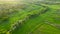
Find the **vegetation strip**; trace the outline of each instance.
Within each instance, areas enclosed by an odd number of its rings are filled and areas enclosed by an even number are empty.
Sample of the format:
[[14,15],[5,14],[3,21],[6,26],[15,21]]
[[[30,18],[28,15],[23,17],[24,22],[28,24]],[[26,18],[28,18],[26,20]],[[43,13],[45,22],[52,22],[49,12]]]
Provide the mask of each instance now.
[[[19,24],[20,24],[24,21],[29,20],[27,19],[28,17],[24,18],[23,20],[19,20],[19,22],[12,26],[12,29],[8,30],[8,33],[16,29],[18,25]],[[38,12],[37,14],[39,14]],[[35,15],[36,15],[36,14],[35,13]],[[29,16],[29,15],[28,14],[28,16]]]

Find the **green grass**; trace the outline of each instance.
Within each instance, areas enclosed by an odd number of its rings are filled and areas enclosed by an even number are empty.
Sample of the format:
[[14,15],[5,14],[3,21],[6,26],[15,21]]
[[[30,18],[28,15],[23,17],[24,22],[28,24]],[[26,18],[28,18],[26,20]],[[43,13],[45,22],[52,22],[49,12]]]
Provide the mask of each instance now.
[[[52,18],[56,17],[54,16],[55,14],[54,15],[50,13],[56,13],[55,12],[57,11],[53,10],[53,12],[52,11],[51,9],[51,12],[48,10],[49,11],[45,13],[40,15],[35,18],[29,19],[29,20],[24,23],[26,24],[21,25],[20,28],[17,29],[12,32],[12,34],[59,34],[60,32],[60,30],[55,26],[53,26],[49,24],[47,24],[52,22],[54,25],[54,23],[59,24],[58,21],[56,19],[57,22],[53,21],[56,20]],[[48,23],[46,23],[45,24],[45,20],[47,20]],[[52,16],[50,16],[51,14]],[[53,15],[54,17],[52,17]]]
[[[26,21],[21,23],[23,24],[18,25],[16,29],[12,31],[11,32],[11,33],[9,31],[10,34],[56,34],[60,34],[60,5],[49,5],[45,4],[41,3],[43,4],[40,3],[39,5],[32,3],[33,4],[29,3],[25,3],[26,5],[26,7],[21,9],[22,8],[18,8],[21,10],[14,10],[14,8],[12,8],[14,12],[9,14],[1,15],[0,18],[0,34],[3,34],[8,32],[9,29],[10,31],[11,27],[14,28],[12,27],[14,23],[15,26],[16,22],[17,24],[19,20],[23,20],[26,18],[30,18],[27,20],[25,20]],[[45,7],[44,8],[44,6],[45,6]]]
[[[38,16],[35,18],[30,19],[26,22],[24,23],[26,24],[21,25],[20,28],[17,29],[12,32],[12,34],[60,34],[60,30],[58,26],[57,28],[56,25],[53,25],[49,24],[48,23],[57,24],[60,24],[60,19],[59,21],[60,17],[58,13],[60,12],[60,11],[56,10],[59,8],[53,8],[50,6],[49,10],[45,13],[44,13],[39,16]],[[49,22],[47,23],[46,22],[47,22]]]
[[[37,5],[36,6],[34,5],[35,7],[33,7],[33,5],[31,6],[31,8],[26,8],[29,9],[30,11],[28,11],[25,9],[25,10],[20,10],[18,12],[9,15],[9,18],[7,19],[7,21],[5,21],[0,25],[1,26],[0,29],[2,30],[2,32],[6,30],[6,31],[10,29],[10,27],[12,26],[12,24],[16,23],[18,20],[24,19],[28,14],[34,14],[34,13],[37,13],[44,8],[39,6],[37,7]],[[33,9],[33,8],[35,8],[36,10]],[[39,9],[38,11],[37,9]],[[39,8],[42,8],[42,9]],[[30,7],[30,6],[29,6]],[[32,7],[33,7],[33,8]],[[33,10],[32,9],[33,9]],[[3,30],[2,29],[3,29]]]

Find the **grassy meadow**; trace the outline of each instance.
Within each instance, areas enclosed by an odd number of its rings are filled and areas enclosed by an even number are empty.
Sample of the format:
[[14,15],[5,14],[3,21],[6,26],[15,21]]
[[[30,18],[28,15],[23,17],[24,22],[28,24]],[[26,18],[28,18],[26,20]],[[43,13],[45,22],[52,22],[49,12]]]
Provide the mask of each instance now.
[[[51,0],[51,1],[50,0],[47,0],[45,1],[43,0],[43,1],[32,1],[32,0],[28,1],[27,0],[26,1],[25,0],[20,2],[11,2],[11,3],[8,3],[8,2],[7,3],[6,2],[4,3],[4,2],[0,2],[0,34],[60,34],[60,3],[55,3],[55,0]],[[56,0],[58,2],[59,1],[60,2],[59,0]],[[46,2],[46,1],[50,1],[50,2]],[[22,3],[21,3],[22,2]],[[51,3],[52,2],[52,3]]]

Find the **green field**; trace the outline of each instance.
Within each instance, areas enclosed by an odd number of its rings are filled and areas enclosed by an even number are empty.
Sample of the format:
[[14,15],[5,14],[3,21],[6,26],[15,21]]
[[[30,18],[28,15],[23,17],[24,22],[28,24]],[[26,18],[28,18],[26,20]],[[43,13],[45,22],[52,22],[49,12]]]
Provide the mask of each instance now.
[[[0,13],[0,34],[60,34],[60,3],[50,3],[46,4],[48,3],[43,1],[44,2],[39,1],[41,2],[36,1],[36,2],[31,3],[33,2],[24,2],[26,3],[19,5],[21,4],[18,4],[14,6],[13,7],[11,3],[11,5],[7,4],[3,4],[3,6],[1,3],[0,8],[1,6]],[[47,1],[48,0],[46,0],[46,1]],[[55,1],[56,0],[54,0],[54,1]],[[8,7],[8,5],[9,5],[9,6]]]

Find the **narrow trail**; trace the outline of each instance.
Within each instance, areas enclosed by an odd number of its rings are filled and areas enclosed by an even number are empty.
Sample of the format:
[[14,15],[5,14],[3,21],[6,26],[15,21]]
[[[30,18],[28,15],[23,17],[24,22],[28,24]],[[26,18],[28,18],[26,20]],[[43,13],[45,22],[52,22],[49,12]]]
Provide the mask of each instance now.
[[47,22],[45,22],[45,23],[50,25],[56,28],[60,29],[60,24],[53,23]]

